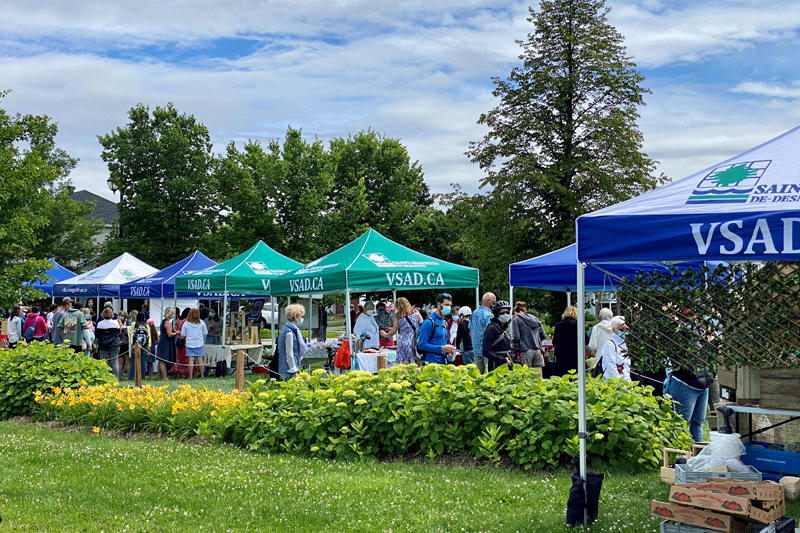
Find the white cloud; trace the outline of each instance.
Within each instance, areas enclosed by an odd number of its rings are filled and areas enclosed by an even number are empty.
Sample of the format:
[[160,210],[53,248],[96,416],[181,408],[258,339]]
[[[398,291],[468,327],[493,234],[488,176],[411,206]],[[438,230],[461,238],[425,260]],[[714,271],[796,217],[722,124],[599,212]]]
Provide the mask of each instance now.
[[739,93],[744,93],[779,98],[789,98],[791,99],[800,98],[800,82],[795,82],[789,87],[783,84],[760,82],[743,82],[732,89],[732,92]]

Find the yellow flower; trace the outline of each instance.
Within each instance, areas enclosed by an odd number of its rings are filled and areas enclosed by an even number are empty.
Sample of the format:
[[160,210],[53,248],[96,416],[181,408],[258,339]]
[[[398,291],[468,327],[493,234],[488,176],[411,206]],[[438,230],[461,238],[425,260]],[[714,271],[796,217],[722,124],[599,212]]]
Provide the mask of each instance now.
[[402,389],[402,386],[400,384],[396,383],[391,383],[388,385],[388,389],[393,390],[398,390]]
[[347,404],[344,402],[340,402],[336,404],[336,407],[347,407]]
[[135,409],[135,405],[134,404],[130,404],[129,407],[130,410],[134,410]]
[[210,414],[212,416],[214,416],[218,413],[214,410],[212,410]]
[[97,427],[93,427],[92,430],[95,433],[99,433],[100,431],[101,430]]
[[336,403],[337,400],[334,398],[330,398],[326,401],[329,403]]
[[382,392],[377,390],[372,394],[377,395],[382,395]]
[[262,399],[267,399],[269,395],[265,392],[260,392],[262,393],[259,393],[258,397]]
[[408,387],[412,385],[411,384],[408,380],[404,380],[400,382],[400,385],[404,387]]
[[352,390],[347,390],[343,392],[343,396],[350,397],[355,396],[357,395],[356,391]]
[[355,405],[362,405],[367,403],[368,402],[364,399],[359,399],[355,401]]
[[257,402],[256,404],[255,402],[255,407],[260,408],[264,408],[267,406],[262,402]]
[[[317,375],[321,375],[325,373],[325,370],[323,369],[315,369],[312,373],[312,375],[319,376]],[[312,451],[315,451],[313,448],[312,449]]]
[[309,449],[313,452],[315,452],[319,451],[319,447],[318,446],[314,446]]

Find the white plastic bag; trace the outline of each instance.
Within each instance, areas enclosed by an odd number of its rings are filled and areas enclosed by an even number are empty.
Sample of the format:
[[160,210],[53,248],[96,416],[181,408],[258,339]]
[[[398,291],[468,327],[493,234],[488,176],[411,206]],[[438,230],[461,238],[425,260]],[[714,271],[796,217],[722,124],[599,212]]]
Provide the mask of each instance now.
[[739,434],[724,434],[716,432],[711,432],[711,436],[709,444],[695,457],[690,458],[687,462],[690,471],[708,471],[714,467],[726,466],[729,472],[750,472],[750,469],[737,458],[740,456],[746,454],[746,449],[742,442]]

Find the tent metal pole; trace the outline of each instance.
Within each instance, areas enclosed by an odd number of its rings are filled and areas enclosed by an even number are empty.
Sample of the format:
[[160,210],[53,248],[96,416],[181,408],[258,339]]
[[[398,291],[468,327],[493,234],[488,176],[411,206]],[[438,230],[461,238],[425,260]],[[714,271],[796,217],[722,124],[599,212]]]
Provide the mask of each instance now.
[[475,309],[477,310],[480,305],[480,288],[478,287],[476,287],[475,292]]
[[348,287],[345,292],[345,297],[346,303],[345,307],[346,323],[346,327],[348,343],[350,351],[351,361],[351,368],[352,366],[352,358],[354,354],[352,336],[352,329],[351,316],[349,308],[350,302],[350,291]]
[[225,290],[223,300],[223,321],[222,342],[224,346],[226,344],[227,320],[228,298],[227,291]]
[[567,294],[567,306],[572,306],[572,298],[571,291],[567,291],[566,296]]
[[308,310],[309,314],[308,335],[308,341],[310,345],[312,338],[313,313],[313,307],[312,309],[313,301],[313,296],[309,293],[309,305]]
[[511,306],[512,312],[512,319],[509,323],[509,333],[512,339],[513,339],[513,310],[515,306],[514,303],[514,298],[513,293],[514,287],[510,285],[509,288],[509,303],[512,307]]
[[[396,289],[393,289],[392,293],[393,297],[393,305],[395,309],[395,316],[397,313],[397,309],[396,305],[397,297],[397,293]],[[394,336],[393,335],[395,345],[397,345],[398,341],[398,336],[399,332],[400,331],[396,332]]]
[[[587,462],[587,445],[586,394],[586,373],[585,350],[585,276],[585,264],[577,262],[577,329],[578,341],[577,345],[578,351],[577,357],[578,375],[578,406],[579,410],[578,431],[580,450],[579,472],[585,494],[586,496]],[[584,525],[588,525],[586,511],[584,508]]]
[[273,354],[275,353],[276,343],[275,331],[276,327],[275,321],[277,312],[275,305],[275,298],[271,294],[270,298],[271,304],[271,331],[272,335],[271,340],[271,345],[273,350]]

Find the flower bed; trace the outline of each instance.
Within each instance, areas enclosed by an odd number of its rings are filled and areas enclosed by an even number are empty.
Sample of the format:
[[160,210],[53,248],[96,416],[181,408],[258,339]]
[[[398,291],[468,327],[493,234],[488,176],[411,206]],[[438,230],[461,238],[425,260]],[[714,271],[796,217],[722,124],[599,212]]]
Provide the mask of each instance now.
[[36,401],[39,406],[39,415],[45,419],[80,425],[129,431],[147,431],[181,436],[194,435],[200,424],[220,412],[238,406],[247,393],[200,390],[184,385],[170,392],[166,386],[156,387],[146,385],[139,389],[122,387],[115,383],[96,386],[83,386],[76,389],[67,389],[56,388],[49,394],[36,393]]

